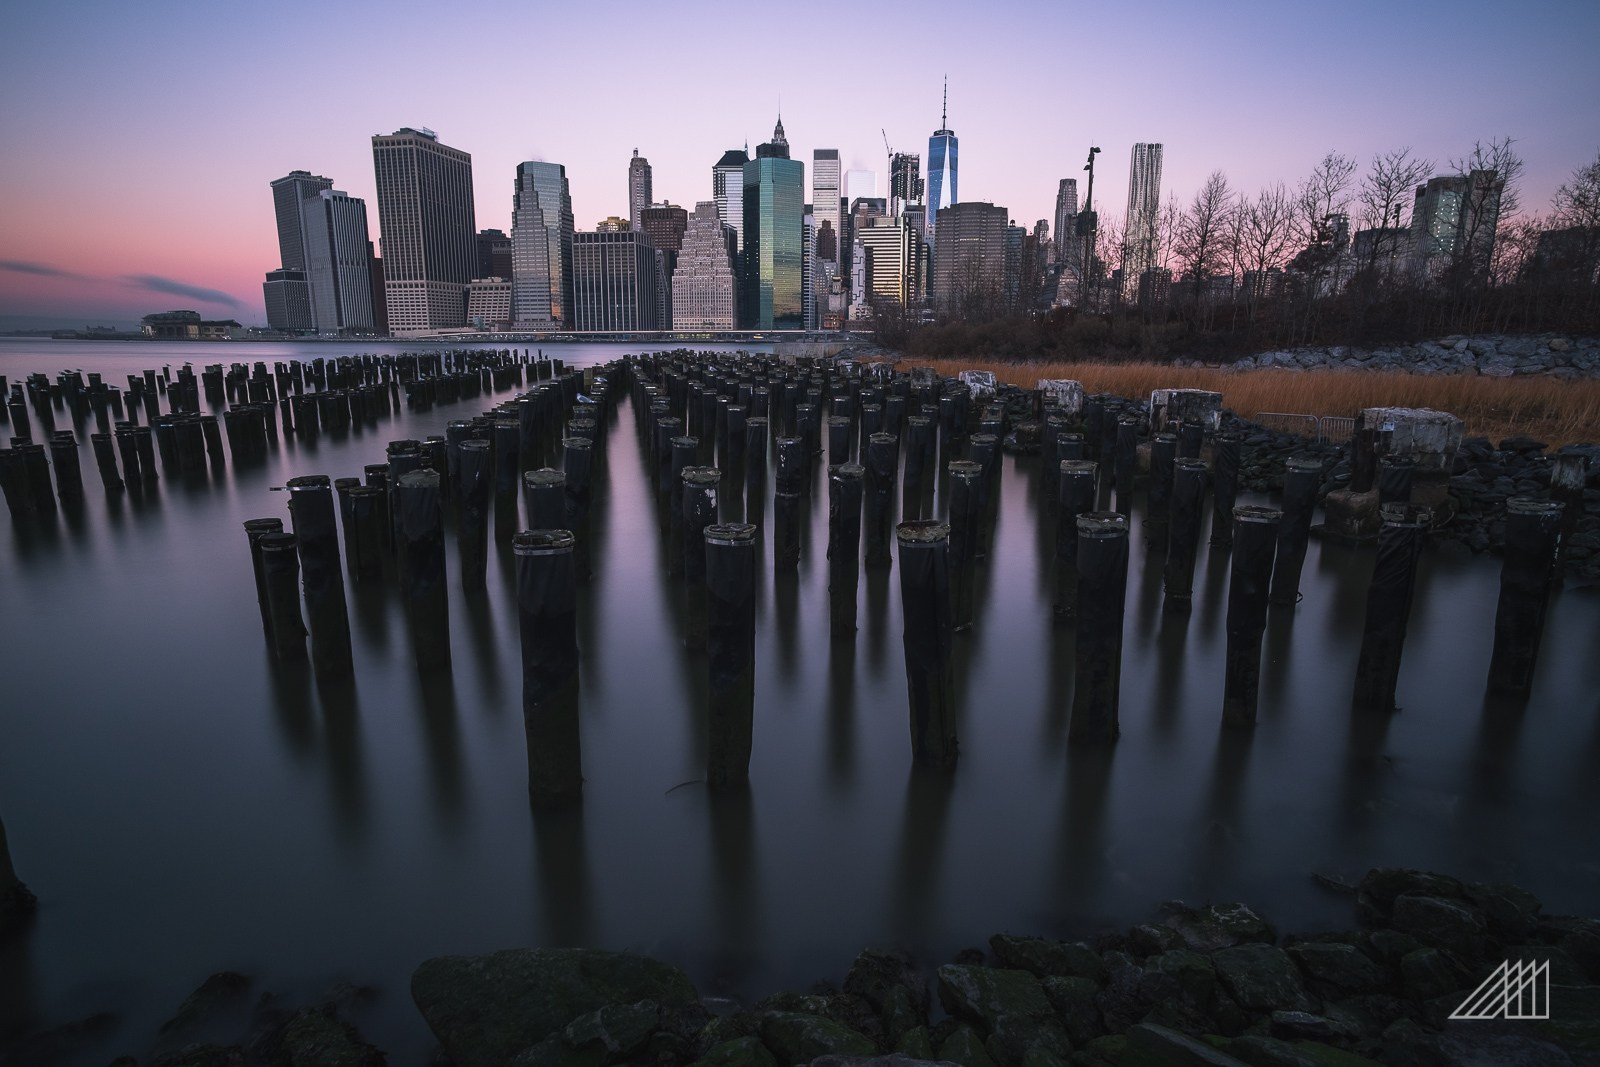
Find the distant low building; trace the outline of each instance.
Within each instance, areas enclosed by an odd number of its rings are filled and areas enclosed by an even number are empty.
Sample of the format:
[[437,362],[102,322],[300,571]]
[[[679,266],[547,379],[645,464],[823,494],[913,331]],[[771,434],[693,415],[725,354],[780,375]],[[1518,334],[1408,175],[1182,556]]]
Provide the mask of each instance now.
[[145,315],[141,321],[141,332],[148,337],[165,340],[228,340],[232,338],[233,332],[242,328],[240,323],[234,320],[205,320],[196,312],[187,309]]
[[466,316],[468,324],[480,330],[509,329],[511,318],[512,283],[509,278],[490,277],[471,280],[468,287]]

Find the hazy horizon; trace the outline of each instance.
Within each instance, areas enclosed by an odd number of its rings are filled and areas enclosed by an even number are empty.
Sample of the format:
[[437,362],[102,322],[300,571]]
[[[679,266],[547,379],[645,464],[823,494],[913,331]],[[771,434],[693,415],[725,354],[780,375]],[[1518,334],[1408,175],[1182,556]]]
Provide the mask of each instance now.
[[7,107],[0,121],[9,150],[0,166],[0,319],[133,322],[144,313],[182,307],[251,324],[263,322],[261,276],[279,265],[269,181],[295,169],[308,169],[367,202],[371,238],[379,240],[370,136],[423,125],[473,157],[477,228],[509,228],[514,166],[537,157],[566,164],[579,229],[627,211],[627,163],[635,147],[653,164],[655,198],[687,207],[710,197],[710,167],[726,149],[768,140],[780,105],[793,156],[809,165],[813,148],[839,148],[843,170],[872,169],[884,183],[885,144],[923,156],[939,121],[942,78],[949,74],[949,125],[961,139],[960,199],[1000,203],[1021,226],[1052,218],[1058,179],[1078,176],[1089,144],[1101,146],[1095,197],[1105,217],[1123,212],[1130,145],[1141,140],[1165,144],[1162,195],[1187,200],[1215,168],[1248,194],[1278,179],[1291,185],[1331,149],[1354,157],[1364,170],[1374,154],[1407,145],[1442,169],[1478,141],[1511,135],[1525,161],[1523,211],[1544,212],[1555,189],[1600,149],[1600,72],[1589,53],[1600,36],[1600,5],[1535,2],[1506,22],[1488,3],[1346,4],[1332,24],[1305,10],[1252,0],[1224,13],[1157,1],[1135,9],[1010,2],[983,11],[933,1],[917,9],[918,35],[881,41],[843,4],[805,5],[788,18],[694,3],[665,8],[618,2],[536,13],[515,5],[351,4],[286,21],[273,12],[163,2],[134,8],[97,2],[18,10],[0,54]]

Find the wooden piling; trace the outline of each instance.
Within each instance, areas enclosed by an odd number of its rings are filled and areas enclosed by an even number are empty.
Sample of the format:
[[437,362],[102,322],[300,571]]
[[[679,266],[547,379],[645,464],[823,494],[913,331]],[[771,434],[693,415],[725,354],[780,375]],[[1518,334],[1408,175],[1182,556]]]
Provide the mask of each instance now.
[[1265,626],[1269,590],[1281,513],[1278,509],[1248,505],[1237,505],[1234,510],[1234,543],[1226,625],[1227,638],[1223,722],[1232,726],[1253,726],[1256,720],[1262,637]]
[[747,784],[753,732],[755,645],[755,526],[743,523],[712,524],[704,528],[705,577],[708,663],[708,723],[707,782],[713,789]]
[[1119,512],[1092,512],[1077,516],[1077,625],[1073,703],[1069,727],[1069,743],[1077,745],[1109,744],[1118,738],[1122,637],[1129,552],[1128,518]]
[[914,763],[941,769],[953,769],[959,758],[951,649],[951,626],[948,558],[950,525],[931,519],[901,523],[895,528],[899,551],[910,726]]

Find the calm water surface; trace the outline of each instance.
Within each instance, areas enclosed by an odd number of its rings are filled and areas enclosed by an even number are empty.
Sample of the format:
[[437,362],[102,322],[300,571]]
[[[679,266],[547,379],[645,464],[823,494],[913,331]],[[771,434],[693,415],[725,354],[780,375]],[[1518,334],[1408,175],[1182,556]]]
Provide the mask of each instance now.
[[[1192,616],[1161,612],[1160,567],[1135,527],[1125,637],[1120,740],[1109,757],[1066,750],[1073,637],[1051,623],[1047,530],[1038,517],[1034,460],[1006,458],[995,550],[978,577],[978,626],[957,640],[962,763],[948,780],[911,772],[897,574],[864,571],[856,643],[828,641],[825,484],[818,478],[799,576],[774,582],[770,554],[760,558],[755,746],[748,799],[714,799],[702,786],[704,661],[681,650],[678,584],[667,579],[627,400],[622,403],[595,498],[596,575],[580,599],[585,795],[580,813],[535,816],[528,807],[510,555],[491,555],[488,596],[464,597],[450,548],[453,674],[419,681],[395,587],[349,586],[355,685],[322,693],[307,671],[276,669],[263,641],[242,520],[287,513],[285,494],[268,491],[296,474],[359,475],[390,440],[438,433],[510,392],[303,443],[290,439],[262,466],[107,499],[80,426],[87,500],[80,515],[24,531],[0,515],[0,802],[18,869],[42,900],[32,931],[0,950],[0,1036],[109,1009],[123,1021],[106,1051],[144,1053],[153,1030],[208,973],[243,970],[265,988],[311,996],[343,977],[380,990],[356,1021],[398,1063],[423,1063],[432,1042],[406,991],[409,973],[424,957],[525,945],[587,945],[641,951],[684,965],[703,992],[755,996],[841,976],[860,947],[896,943],[938,960],[997,931],[1079,935],[1143,919],[1163,899],[1249,899],[1289,930],[1349,924],[1350,902],[1315,885],[1312,870],[1357,876],[1370,865],[1405,864],[1527,884],[1554,910],[1591,909],[1600,897],[1600,657],[1594,656],[1600,598],[1572,589],[1555,597],[1534,691],[1521,710],[1485,701],[1498,562],[1425,555],[1394,717],[1353,717],[1349,707],[1370,555],[1312,542],[1297,608],[1273,610],[1267,634],[1259,725],[1248,734],[1220,730],[1227,556],[1201,549]],[[112,385],[145,368],[401,349],[392,345],[184,345],[0,341],[0,374],[98,369]],[[577,366],[641,346],[545,346]]]

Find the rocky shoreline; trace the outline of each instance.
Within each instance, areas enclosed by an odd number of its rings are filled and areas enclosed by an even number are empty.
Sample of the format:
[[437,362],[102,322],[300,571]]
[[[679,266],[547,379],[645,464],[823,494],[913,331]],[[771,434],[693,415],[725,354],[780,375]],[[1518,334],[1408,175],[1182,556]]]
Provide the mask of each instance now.
[[[968,1067],[1133,1067],[1146,1064],[1227,1067],[1438,1067],[1461,1064],[1600,1065],[1600,919],[1546,914],[1536,896],[1515,886],[1464,882],[1440,873],[1375,868],[1354,886],[1331,883],[1352,894],[1354,929],[1282,936],[1260,912],[1244,904],[1165,904],[1149,922],[1082,941],[1059,941],[1002,933],[938,966],[893,951],[863,950],[837,984],[777,994],[752,1005],[701,997],[681,969],[645,956],[588,949],[513,949],[482,956],[446,956],[424,961],[411,976],[411,997],[439,1043],[431,1062],[459,1067],[634,1064],[739,1067],[952,1064]],[[269,994],[252,999],[250,979],[226,972],[209,978],[161,1029],[154,1057],[113,1060],[117,1067],[237,1067],[250,1064],[378,1067],[388,1056],[361,1038],[348,1015],[372,991],[343,986],[313,1006],[290,1010]],[[1547,1019],[1450,1019],[1450,1015],[1507,960],[1531,961],[1548,967]],[[0,1062],[47,1063],[72,1044],[70,1027],[15,1045]],[[231,1022],[243,1035],[234,1043],[185,1040]]]
[[1325,369],[1380,371],[1427,375],[1477,375],[1492,377],[1547,376],[1565,380],[1600,378],[1600,337],[1546,334],[1453,336],[1412,344],[1371,347],[1349,346],[1322,346],[1260,352],[1223,364],[1179,357],[1171,362],[1176,366],[1213,367],[1236,370],[1275,368],[1288,370]]

